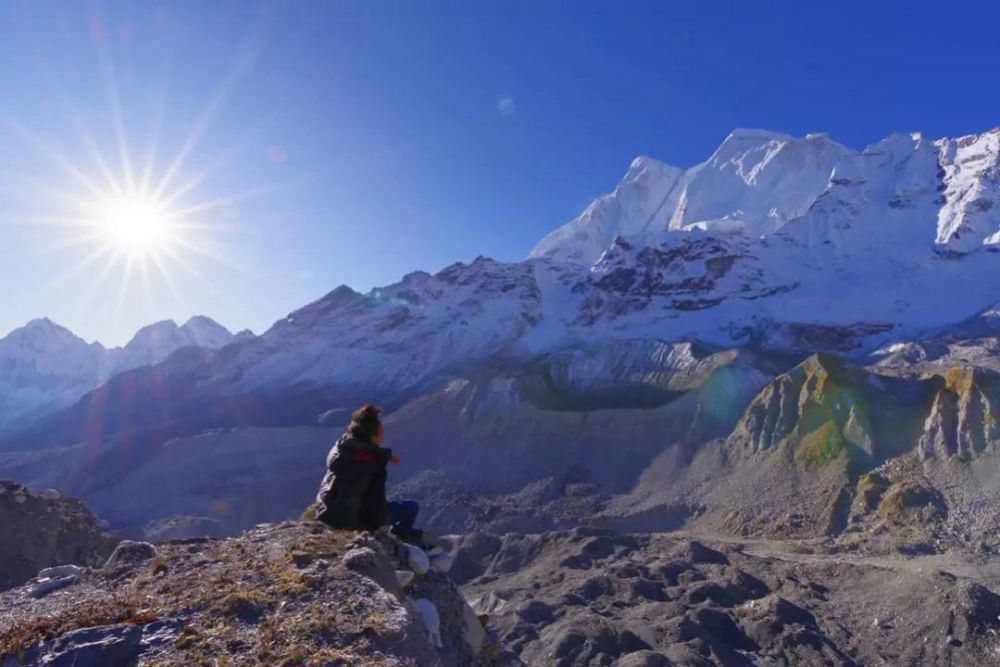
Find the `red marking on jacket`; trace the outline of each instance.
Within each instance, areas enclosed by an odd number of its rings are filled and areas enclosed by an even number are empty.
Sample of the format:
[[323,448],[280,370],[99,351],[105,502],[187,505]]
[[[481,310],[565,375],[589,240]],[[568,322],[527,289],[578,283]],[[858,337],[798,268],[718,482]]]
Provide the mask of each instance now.
[[357,451],[352,454],[352,460],[356,462],[362,461],[365,462],[375,462],[375,457],[374,453],[361,451]]

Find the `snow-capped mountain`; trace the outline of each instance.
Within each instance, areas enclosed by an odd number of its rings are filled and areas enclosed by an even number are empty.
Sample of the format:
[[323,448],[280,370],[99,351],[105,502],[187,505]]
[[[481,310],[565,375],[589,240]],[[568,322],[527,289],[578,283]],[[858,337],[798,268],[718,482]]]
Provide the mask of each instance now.
[[[759,130],[734,130],[708,160],[684,171],[645,157],[636,158],[617,189],[594,202],[579,217],[545,237],[529,255],[592,265],[619,235],[641,247],[665,242],[665,233],[701,230],[717,235],[739,233],[757,240],[785,229],[810,246],[844,239],[836,232],[856,228],[847,219],[866,215],[874,219],[858,228],[872,241],[883,240],[887,233],[904,232],[883,221],[891,211],[907,211],[891,219],[908,220],[903,238],[942,251],[965,253],[1000,245],[1000,219],[991,209],[1000,196],[1000,126],[984,134],[930,141],[919,134],[895,134],[857,153],[820,133],[800,138]],[[840,218],[839,223],[828,227],[819,221]]]
[[[517,365],[557,350],[635,340],[698,341],[719,346],[861,353],[927,337],[1000,301],[1000,281],[996,281],[1000,238],[1000,130],[933,142],[918,134],[896,134],[857,152],[820,133],[800,138],[758,130],[735,130],[705,162],[683,170],[647,157],[636,158],[614,191],[597,199],[579,217],[546,236],[523,262],[505,263],[483,258],[450,266],[434,275],[416,271],[397,283],[362,294],[344,286],[287,316],[257,339],[239,334],[243,345],[215,363],[203,382],[227,394],[286,388],[404,393],[483,362]],[[179,326],[167,321],[144,328],[123,350],[91,350],[80,340],[67,359],[83,358],[58,392],[35,387],[16,400],[38,406],[47,395],[79,397],[79,390],[125,369],[159,361],[181,346],[221,347],[233,339],[230,333],[204,317]]]
[[104,372],[107,350],[98,343],[89,344],[49,319],[36,319],[0,339],[0,428],[14,419],[46,405],[65,405],[94,387]]
[[735,130],[706,161],[685,171],[643,156],[634,160],[616,189],[592,203],[579,217],[545,237],[523,262],[503,263],[481,258],[469,264],[458,263],[434,275],[414,273],[395,284],[362,295],[344,286],[275,324],[268,332],[227,359],[215,378],[245,391],[291,384],[308,387],[356,386],[399,391],[487,359],[518,363],[557,349],[637,339],[705,342],[718,345],[864,353],[895,341],[912,340],[967,318],[999,301],[1000,199],[1000,127],[980,135],[930,141],[918,134],[895,134],[858,152],[820,133],[800,138],[757,130]]
[[702,230],[717,233],[743,231],[750,236],[774,233],[789,221],[804,214],[826,187],[833,169],[851,151],[822,135],[811,135],[804,139],[759,130],[735,130],[707,161],[685,171],[646,157],[636,158],[623,179],[613,192],[598,199],[573,221],[551,233],[535,247],[530,256],[593,264],[619,235],[643,246],[662,240],[662,232]]
[[[161,361],[180,348],[192,346],[214,349],[223,347],[236,339],[229,331],[209,318],[197,315],[181,326],[170,320],[143,327],[125,347],[107,349],[99,343],[87,343],[65,328],[46,318],[34,320],[0,339],[0,429],[34,413],[66,406],[110,377],[127,370]],[[238,335],[240,341],[249,340],[247,331]]]
[[141,328],[125,346],[111,351],[110,355],[113,373],[161,361],[175,351],[183,347],[194,346],[217,350],[233,341],[234,335],[226,328],[206,316],[195,316],[179,327],[173,320],[161,321]]

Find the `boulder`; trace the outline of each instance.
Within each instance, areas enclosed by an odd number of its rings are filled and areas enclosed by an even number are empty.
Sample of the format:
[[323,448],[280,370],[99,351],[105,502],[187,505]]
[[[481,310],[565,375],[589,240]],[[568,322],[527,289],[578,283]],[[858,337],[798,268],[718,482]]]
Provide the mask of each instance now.
[[118,544],[106,562],[104,567],[110,569],[122,567],[133,567],[141,563],[154,558],[157,554],[157,549],[153,544],[146,542],[141,542],[128,540],[124,540]]
[[352,549],[343,555],[342,562],[348,569],[363,575],[373,580],[383,588],[388,591],[395,593],[399,591],[400,585],[396,570],[392,566],[389,560],[382,551],[366,546],[360,546]]

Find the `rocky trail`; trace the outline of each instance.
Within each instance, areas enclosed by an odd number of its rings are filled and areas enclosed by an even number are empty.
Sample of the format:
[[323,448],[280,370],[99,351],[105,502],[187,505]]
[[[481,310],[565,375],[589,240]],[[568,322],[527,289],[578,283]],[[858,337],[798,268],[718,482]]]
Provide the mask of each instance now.
[[935,554],[907,556],[899,555],[865,555],[856,553],[828,551],[837,547],[832,541],[825,538],[805,540],[782,540],[746,538],[686,531],[677,531],[669,534],[677,537],[718,544],[729,545],[739,549],[745,556],[795,563],[826,566],[839,564],[858,567],[865,567],[916,574],[935,573],[939,572],[959,578],[977,582],[987,587],[1000,587],[1000,557],[957,551]]

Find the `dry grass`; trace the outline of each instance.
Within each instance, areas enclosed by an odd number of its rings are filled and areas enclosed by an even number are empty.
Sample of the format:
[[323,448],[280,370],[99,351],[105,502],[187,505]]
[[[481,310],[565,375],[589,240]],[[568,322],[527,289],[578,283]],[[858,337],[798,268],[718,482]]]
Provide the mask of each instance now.
[[76,629],[126,622],[143,625],[159,620],[178,620],[182,626],[167,655],[156,657],[165,665],[372,665],[388,664],[372,643],[394,632],[392,612],[370,594],[364,583],[337,565],[355,538],[353,533],[326,530],[313,524],[292,524],[266,528],[232,540],[166,544],[153,559],[126,572],[117,571],[111,579],[98,570],[79,586],[95,601],[72,606],[56,596],[32,604],[34,618],[0,625],[0,657],[20,656],[39,643]]
[[146,619],[158,620],[155,615],[147,611],[137,611],[138,605],[136,600],[128,596],[113,595],[107,598],[89,603],[71,606],[59,615],[35,618],[13,624],[0,633],[0,658],[14,656],[22,659],[28,649],[38,644],[71,631],[110,624],[125,623],[143,624],[150,621]]
[[150,561],[153,576],[158,576],[167,572],[168,570],[168,563],[166,558],[162,554],[158,554]]
[[223,616],[237,618],[244,621],[251,622],[258,620],[265,612],[270,603],[269,598],[259,591],[248,591],[244,590],[230,593],[220,600],[216,608]]

